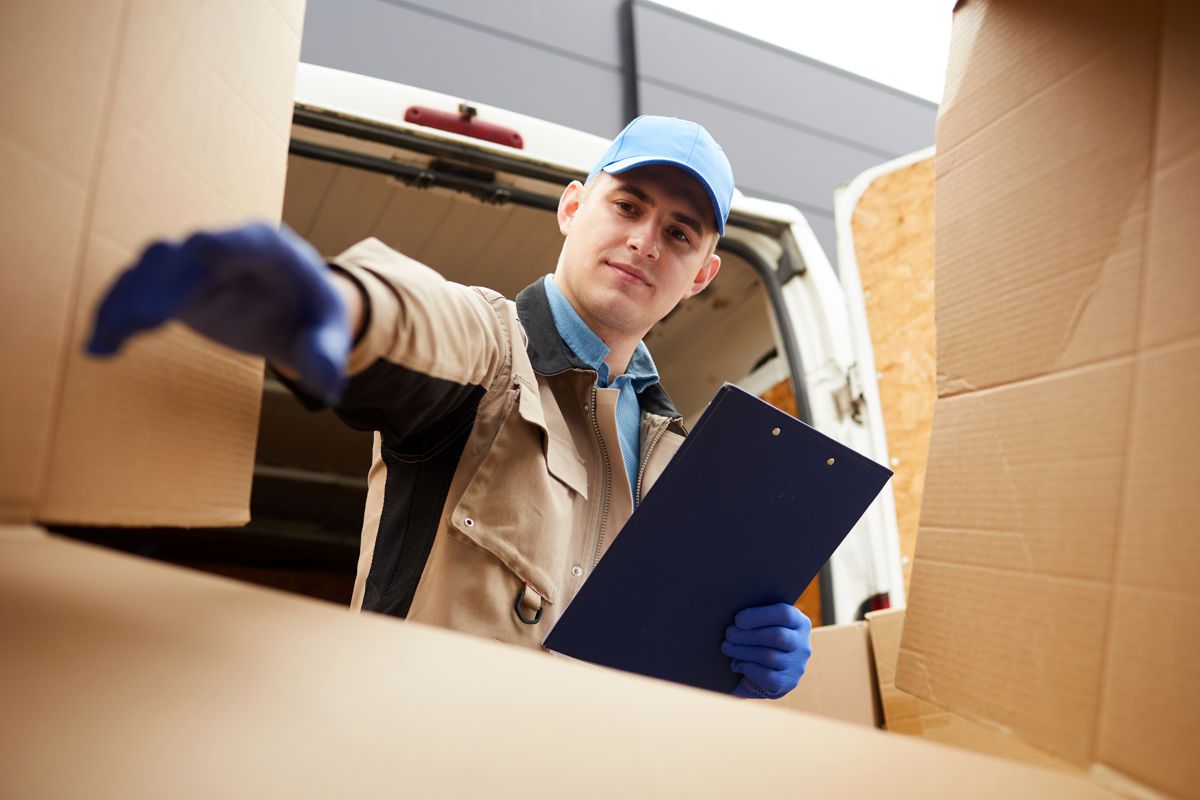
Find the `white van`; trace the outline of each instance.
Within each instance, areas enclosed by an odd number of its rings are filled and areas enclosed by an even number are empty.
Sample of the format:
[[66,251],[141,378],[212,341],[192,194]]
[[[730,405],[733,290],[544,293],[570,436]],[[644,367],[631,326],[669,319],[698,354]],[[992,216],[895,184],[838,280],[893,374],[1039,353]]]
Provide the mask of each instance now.
[[[583,177],[608,144],[605,139],[492,107],[363,76],[305,64],[299,65],[283,221],[330,256],[371,235],[460,283],[488,286],[510,297],[555,266],[561,240],[554,214],[564,184]],[[887,455],[868,334],[859,296],[848,296],[800,211],[790,206],[736,195],[719,251],[723,264],[720,276],[706,291],[681,305],[649,333],[646,340],[670,395],[687,421],[694,421],[718,387],[727,380],[764,397],[831,436],[886,465]],[[339,425],[329,414],[307,415],[277,382],[267,381],[252,504],[253,527],[276,520],[293,532],[301,520],[319,540],[322,527],[358,530],[371,439]],[[865,606],[904,604],[896,518],[891,490],[884,490],[820,575],[821,621],[828,623],[852,621]],[[496,142],[456,132],[453,128],[491,131]]]

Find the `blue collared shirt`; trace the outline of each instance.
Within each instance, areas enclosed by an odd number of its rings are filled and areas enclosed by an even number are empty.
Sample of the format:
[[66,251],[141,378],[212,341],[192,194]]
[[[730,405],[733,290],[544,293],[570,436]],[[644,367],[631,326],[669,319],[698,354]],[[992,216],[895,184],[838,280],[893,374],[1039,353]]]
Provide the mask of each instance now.
[[624,373],[610,383],[609,378],[610,370],[604,360],[611,350],[585,323],[556,284],[553,275],[547,275],[544,280],[551,313],[560,336],[568,347],[578,358],[597,372],[597,387],[602,388],[617,388],[620,392],[617,403],[616,420],[622,454],[626,468],[633,500],[636,506],[636,486],[640,456],[640,406],[637,395],[647,387],[659,382],[659,376],[649,352],[643,342],[639,342]]

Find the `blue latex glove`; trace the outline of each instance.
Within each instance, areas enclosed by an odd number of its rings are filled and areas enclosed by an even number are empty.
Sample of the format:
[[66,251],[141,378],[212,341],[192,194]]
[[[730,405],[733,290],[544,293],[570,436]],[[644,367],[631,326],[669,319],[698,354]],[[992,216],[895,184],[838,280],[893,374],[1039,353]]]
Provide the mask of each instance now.
[[161,240],[149,246],[134,265],[121,275],[101,302],[87,351],[97,357],[116,354],[128,338],[141,331],[153,329],[172,319],[180,320],[205,337],[242,352],[262,356],[297,375],[300,383],[331,405],[340,397],[345,381],[344,373],[350,345],[346,308],[331,279],[325,262],[309,244],[285,227],[279,229],[266,224],[254,223],[224,231],[197,233],[181,244]]
[[784,603],[745,609],[736,615],[734,624],[726,629],[722,652],[732,659],[731,670],[744,676],[733,694],[740,697],[775,699],[782,697],[795,688],[804,671],[811,652],[810,637],[811,621],[795,607]]

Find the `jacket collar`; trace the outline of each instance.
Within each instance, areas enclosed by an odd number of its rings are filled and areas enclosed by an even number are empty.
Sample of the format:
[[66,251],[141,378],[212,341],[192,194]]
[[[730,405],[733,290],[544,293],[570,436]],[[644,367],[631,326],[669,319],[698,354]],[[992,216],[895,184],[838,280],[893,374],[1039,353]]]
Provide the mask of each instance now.
[[[559,335],[552,315],[543,280],[540,278],[519,293],[516,299],[518,317],[528,337],[527,351],[531,364],[536,372],[543,375],[551,375],[574,369],[584,370],[595,373],[593,369],[576,357]],[[676,419],[682,418],[660,383],[654,383],[639,393],[638,400],[642,411]]]

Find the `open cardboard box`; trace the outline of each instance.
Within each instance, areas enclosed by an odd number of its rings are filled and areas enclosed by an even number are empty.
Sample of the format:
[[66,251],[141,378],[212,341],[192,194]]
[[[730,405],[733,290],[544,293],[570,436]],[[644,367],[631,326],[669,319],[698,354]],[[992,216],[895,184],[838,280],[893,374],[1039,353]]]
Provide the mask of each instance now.
[[812,635],[813,654],[803,679],[795,690],[775,704],[781,707],[924,739],[958,748],[1082,775],[1082,769],[1026,743],[1008,730],[968,719],[907,693],[896,686],[895,677],[905,614],[904,608],[869,612],[865,622],[815,628]]
[[303,14],[303,0],[152,3],[91,1],[6,4],[0,32],[0,68],[6,114],[0,128],[0,160],[6,184],[0,209],[0,246],[6,261],[0,276],[0,362],[6,373],[0,429],[0,521],[132,525],[232,525],[246,522],[262,381],[262,362],[207,343],[180,326],[131,342],[128,354],[108,364],[87,358],[82,352],[100,294],[149,241],[252,218],[279,219],[282,204],[294,78]]
[[567,791],[574,797],[727,797],[764,795],[792,789],[816,796],[867,796],[885,791],[897,797],[1101,797],[1105,794],[1084,780],[757,703],[634,676],[446,631],[372,615],[352,616],[336,606],[59,539],[25,527],[0,536],[0,624],[6,651],[0,667],[6,713],[0,719],[0,747],[6,756],[0,791],[5,797],[317,797],[403,794],[418,797],[522,797]]
[[[260,368],[178,332],[136,346],[118,364],[92,365],[77,356],[97,293],[148,238],[253,215],[278,215],[300,12],[294,3],[112,2],[14,8],[0,35],[8,107],[0,156],[10,178],[0,232],[12,268],[4,270],[4,314],[3,518],[17,524],[0,532],[1,795],[17,797],[304,796],[407,792],[422,795],[736,796],[792,791],[821,796],[1200,796],[1200,760],[1192,756],[1200,715],[1191,687],[1199,648],[1195,479],[1200,430],[1188,402],[1200,388],[1199,233],[1193,222],[1200,207],[1200,20],[1194,5],[970,0],[957,8],[951,69],[938,129],[937,300],[940,376],[922,523],[895,685],[953,714],[1062,760],[1074,775],[582,665],[390,619],[351,616],[335,607],[47,536],[30,521],[203,524],[244,519]],[[868,632],[818,632],[818,648],[856,650]]]
[[936,167],[936,268],[938,384],[921,521],[896,684],[920,698],[1013,735],[1115,787],[1200,797],[1200,760],[1191,756],[1200,724],[1194,686],[1200,649],[1196,469],[1200,454],[1200,424],[1191,410],[1200,387],[1200,226],[1200,10],[1195,3],[971,1],[958,7],[945,96],[939,115]]

